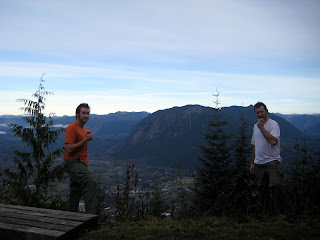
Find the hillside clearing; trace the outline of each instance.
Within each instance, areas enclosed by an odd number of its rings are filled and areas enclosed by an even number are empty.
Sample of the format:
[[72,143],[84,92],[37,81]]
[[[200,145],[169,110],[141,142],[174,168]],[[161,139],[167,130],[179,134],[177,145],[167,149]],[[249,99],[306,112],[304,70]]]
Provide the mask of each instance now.
[[115,222],[107,222],[103,224],[97,229],[86,234],[81,240],[125,239],[140,240],[163,239],[199,239],[204,240],[208,239],[216,240],[239,239],[254,240],[285,240],[320,239],[320,224],[318,219],[292,223],[287,222],[282,215],[278,217],[258,219],[252,219],[240,222],[229,219],[219,218],[211,218],[180,220],[157,219],[153,218],[147,220]]

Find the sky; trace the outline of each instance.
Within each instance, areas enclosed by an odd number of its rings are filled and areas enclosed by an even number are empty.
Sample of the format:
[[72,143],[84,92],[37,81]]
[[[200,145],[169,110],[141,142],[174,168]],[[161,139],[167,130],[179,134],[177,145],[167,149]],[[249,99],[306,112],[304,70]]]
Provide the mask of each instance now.
[[54,113],[58,116],[67,115],[74,115],[75,109],[80,103],[87,102],[91,107],[91,114],[106,114],[121,111],[146,111],[152,113],[159,110],[192,104],[214,107],[216,98],[212,95],[219,93],[220,107],[253,105],[258,101],[262,101],[267,105],[269,112],[309,114],[320,113],[320,0],[270,0],[266,1],[254,0],[135,0],[9,0],[0,0],[0,115],[21,115],[22,103],[15,101],[20,98],[33,99],[32,94],[37,91],[42,76],[44,89],[55,94],[47,97],[45,113]]

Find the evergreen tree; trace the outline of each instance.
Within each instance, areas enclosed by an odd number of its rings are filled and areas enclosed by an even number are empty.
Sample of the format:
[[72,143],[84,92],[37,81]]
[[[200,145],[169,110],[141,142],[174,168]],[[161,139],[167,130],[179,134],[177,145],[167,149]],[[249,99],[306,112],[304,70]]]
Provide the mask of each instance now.
[[145,213],[145,207],[143,198],[141,194],[137,192],[138,177],[138,173],[135,169],[134,163],[131,167],[130,164],[126,169],[126,176],[125,183],[123,186],[123,191],[120,186],[119,177],[117,173],[117,181],[115,201],[116,213],[116,217],[119,219],[136,219],[143,218]]
[[238,135],[235,137],[233,146],[234,152],[234,182],[235,180],[232,196],[232,207],[233,211],[241,215],[244,214],[248,214],[256,205],[256,196],[257,190],[254,177],[249,171],[251,159],[252,149],[249,144],[250,140],[248,133],[248,121],[245,119],[243,111],[240,111],[240,124]]
[[209,122],[209,128],[206,133],[203,134],[206,141],[207,145],[200,146],[201,155],[199,159],[201,165],[198,169],[196,178],[198,187],[197,192],[198,199],[197,200],[197,204],[200,208],[201,211],[210,214],[223,214],[225,209],[229,202],[231,194],[232,183],[230,153],[230,149],[227,144],[229,137],[224,130],[224,126],[226,126],[227,122],[222,120],[219,105],[219,92],[215,95],[216,99],[215,104],[216,102],[215,114],[212,121]]
[[[316,160],[312,162],[312,166],[310,176],[310,190],[311,188],[310,197],[310,201],[312,208],[312,214],[316,215],[314,216],[319,216],[320,214],[320,150],[318,150],[314,153],[315,155]],[[320,139],[316,140],[320,143]]]
[[105,208],[107,207],[105,202],[106,198],[105,190],[101,183],[100,176],[98,178],[97,184],[98,182],[98,210],[99,222],[104,222],[106,219]]
[[292,208],[295,210],[296,214],[306,214],[312,213],[313,205],[311,201],[314,197],[311,193],[312,193],[318,189],[319,192],[319,188],[316,183],[319,182],[319,174],[318,170],[317,162],[313,161],[313,151],[308,146],[306,137],[304,137],[302,145],[296,144],[294,148],[294,158],[292,159],[292,163],[289,169],[289,181],[288,188],[292,196],[291,199]]
[[165,202],[164,200],[161,192],[159,180],[156,180],[154,185],[154,189],[153,196],[150,201],[150,205],[149,212],[150,215],[156,217],[161,217],[163,212],[166,210]]
[[131,168],[130,164],[127,168],[126,173],[126,182],[123,193],[126,216],[127,220],[129,218],[135,218],[136,212],[138,208],[138,206],[136,206],[136,192],[138,177],[138,173],[134,171],[135,169],[135,165],[133,164]]
[[6,169],[4,172],[6,177],[5,182],[7,192],[12,203],[30,206],[41,207],[51,207],[52,203],[57,207],[56,198],[51,199],[50,190],[56,187],[57,180],[62,180],[64,175],[63,164],[55,165],[55,160],[63,153],[63,148],[59,148],[55,150],[51,150],[51,146],[55,143],[58,137],[62,133],[63,129],[53,130],[53,113],[46,117],[43,112],[47,95],[52,95],[52,92],[47,92],[43,86],[43,74],[40,80],[39,88],[32,96],[37,100],[21,99],[17,100],[25,105],[21,109],[26,115],[22,119],[27,123],[28,127],[20,126],[16,124],[10,124],[10,130],[23,142],[28,146],[30,151],[23,152],[19,151],[15,151],[14,163],[17,169]]
[[174,217],[174,213],[175,211],[178,213],[176,214],[179,219],[185,219],[191,215],[192,215],[191,208],[191,206],[192,202],[190,201],[191,197],[187,192],[182,180],[182,174],[180,165],[177,163],[178,172],[177,173],[178,180],[177,181],[178,187],[177,185],[176,192],[177,192],[176,201],[173,197],[171,204],[171,217]]

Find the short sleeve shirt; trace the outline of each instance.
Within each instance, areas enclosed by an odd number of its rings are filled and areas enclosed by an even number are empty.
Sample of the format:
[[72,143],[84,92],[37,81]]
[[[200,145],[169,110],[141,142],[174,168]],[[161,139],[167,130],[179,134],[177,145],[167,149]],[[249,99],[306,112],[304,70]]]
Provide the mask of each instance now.
[[[75,121],[68,126],[65,131],[65,144],[74,144],[79,142],[84,138],[87,131],[86,127],[80,125]],[[64,159],[79,158],[87,165],[88,144],[88,142],[87,141],[81,148],[81,149],[74,153],[68,153],[65,147],[65,154]]]
[[259,164],[263,164],[276,160],[278,160],[280,163],[282,159],[280,155],[280,128],[277,122],[271,119],[269,119],[264,125],[264,127],[270,134],[278,139],[278,143],[274,146],[273,146],[269,143],[267,141],[260,130],[257,126],[257,124],[254,125],[252,138],[251,143],[256,146],[255,147],[255,156],[254,163]]

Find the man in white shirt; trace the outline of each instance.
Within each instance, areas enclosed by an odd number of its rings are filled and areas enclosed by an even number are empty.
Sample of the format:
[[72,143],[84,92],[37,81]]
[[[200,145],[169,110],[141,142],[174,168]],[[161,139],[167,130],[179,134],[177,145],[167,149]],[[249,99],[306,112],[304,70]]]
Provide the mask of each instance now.
[[277,122],[268,117],[268,110],[265,104],[261,102],[257,102],[254,106],[255,115],[257,116],[258,120],[253,129],[252,141],[251,142],[254,146],[252,159],[250,169],[251,174],[255,174],[262,199],[263,212],[268,209],[272,213],[276,213],[282,210],[280,207],[282,191],[282,181],[284,173],[281,168],[281,163],[282,159],[280,155],[280,128]]

